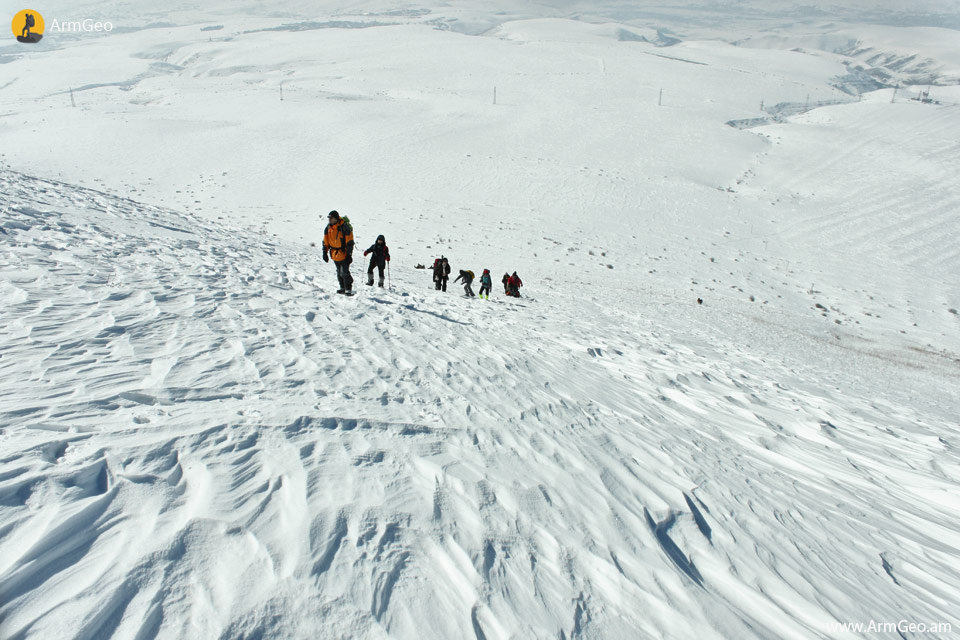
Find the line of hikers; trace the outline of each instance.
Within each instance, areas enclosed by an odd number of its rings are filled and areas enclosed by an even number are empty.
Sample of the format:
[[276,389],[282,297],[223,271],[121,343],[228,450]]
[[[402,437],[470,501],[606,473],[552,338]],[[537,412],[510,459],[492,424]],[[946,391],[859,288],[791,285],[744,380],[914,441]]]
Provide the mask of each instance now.
[[[354,248],[353,230],[348,218],[333,210],[328,215],[328,222],[324,230],[322,252],[324,262],[334,259],[339,286],[338,294],[352,294],[353,279],[349,271]],[[373,286],[375,267],[379,272],[378,287],[384,287],[384,271],[390,260],[390,253],[384,235],[379,235],[375,243],[364,252],[364,256],[371,255],[367,273],[367,286]],[[433,267],[433,279],[436,289],[445,291],[451,270],[448,259],[442,256],[435,260]],[[501,281],[507,296],[520,297],[519,290],[523,283],[514,271],[512,275],[505,273]],[[467,297],[476,297],[471,286],[476,276],[469,270],[460,270],[455,282],[462,281]],[[484,269],[480,279],[479,297],[489,299],[492,283],[489,269]],[[424,268],[421,264],[417,268]]]
[[[448,259],[443,256],[434,260],[433,271],[433,281],[437,290],[446,291],[447,284],[451,270]],[[504,290],[506,296],[520,297],[519,290],[523,283],[515,271],[512,275],[505,273],[501,280]],[[459,270],[459,275],[454,279],[454,283],[459,281],[463,283],[465,292],[468,297],[476,297],[471,288],[475,277],[474,272],[469,270]],[[492,288],[492,280],[489,269],[484,269],[480,279],[479,297],[489,299],[489,295]]]

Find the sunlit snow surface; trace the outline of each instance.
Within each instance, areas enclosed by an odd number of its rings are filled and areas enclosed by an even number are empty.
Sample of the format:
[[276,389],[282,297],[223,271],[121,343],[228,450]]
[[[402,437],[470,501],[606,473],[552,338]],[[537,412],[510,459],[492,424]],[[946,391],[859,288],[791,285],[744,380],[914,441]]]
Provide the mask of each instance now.
[[[111,34],[49,34],[32,50],[11,40],[0,55],[0,638],[844,638],[836,623],[950,623],[954,627],[905,637],[952,637],[960,627],[960,179],[960,50],[956,3],[920,3],[910,15],[873,2],[812,10],[570,3],[433,6],[344,3],[337,8],[221,2],[210,8],[91,2],[40,8],[46,17],[113,19]],[[344,299],[316,247],[327,210],[351,216],[360,250],[385,233],[393,255],[387,289],[365,287],[362,257],[353,264],[359,295]],[[489,302],[433,291],[424,265],[442,252],[457,269],[492,270],[495,290]],[[498,280],[516,269],[525,282],[520,300],[504,297]]]

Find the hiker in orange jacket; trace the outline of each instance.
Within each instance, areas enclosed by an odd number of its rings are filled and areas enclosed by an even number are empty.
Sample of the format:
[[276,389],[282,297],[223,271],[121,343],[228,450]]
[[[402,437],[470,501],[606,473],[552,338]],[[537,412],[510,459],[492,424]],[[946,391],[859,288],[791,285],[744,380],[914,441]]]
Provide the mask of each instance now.
[[340,288],[336,293],[343,294],[350,294],[352,290],[353,279],[349,271],[349,266],[352,261],[354,242],[352,227],[340,217],[335,209],[328,214],[328,223],[324,231],[323,244],[323,260],[327,263],[332,256],[336,266],[338,280]]

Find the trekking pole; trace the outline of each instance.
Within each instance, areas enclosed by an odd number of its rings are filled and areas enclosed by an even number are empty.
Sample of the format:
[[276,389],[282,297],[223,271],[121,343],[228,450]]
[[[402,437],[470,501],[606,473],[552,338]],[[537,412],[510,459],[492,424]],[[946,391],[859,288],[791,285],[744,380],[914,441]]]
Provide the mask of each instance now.
[[388,281],[388,289],[392,289],[392,283],[390,275],[390,263],[391,262],[387,261]]

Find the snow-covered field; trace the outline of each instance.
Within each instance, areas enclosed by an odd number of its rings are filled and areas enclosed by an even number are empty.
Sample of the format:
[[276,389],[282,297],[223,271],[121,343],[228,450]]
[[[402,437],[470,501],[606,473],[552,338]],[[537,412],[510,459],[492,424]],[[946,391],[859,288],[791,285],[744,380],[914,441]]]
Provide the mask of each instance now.
[[[37,45],[0,45],[0,638],[735,638],[954,637],[960,626],[960,136],[960,7],[957,2],[850,3],[817,11],[772,3],[704,4],[462,2],[447,6],[363,2],[269,6],[222,0],[215,5],[82,2],[39,7],[46,17],[112,19],[111,34],[49,34]],[[337,296],[335,273],[314,248],[330,208],[351,216],[361,251],[383,232],[394,256],[387,290],[363,286],[361,256],[353,264],[358,296]],[[443,253],[456,269],[492,269],[495,295],[487,302],[433,290],[422,265]],[[525,282],[521,300],[503,297],[498,279],[516,269]]]

